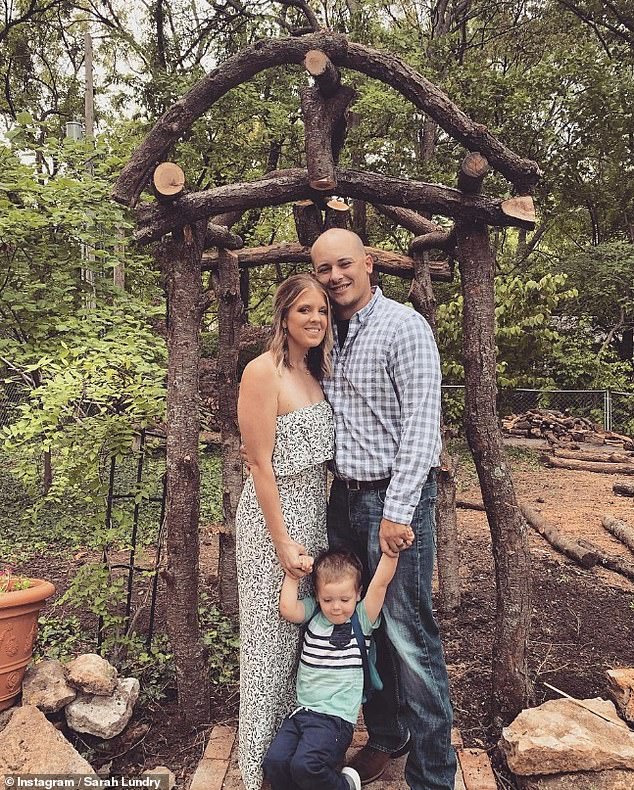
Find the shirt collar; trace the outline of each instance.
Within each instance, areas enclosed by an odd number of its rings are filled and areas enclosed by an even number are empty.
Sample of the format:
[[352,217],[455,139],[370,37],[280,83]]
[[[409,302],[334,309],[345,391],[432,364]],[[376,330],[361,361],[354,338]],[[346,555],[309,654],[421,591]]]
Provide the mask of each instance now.
[[360,323],[364,323],[371,314],[377,302],[383,298],[382,290],[377,286],[373,286],[372,289],[373,295],[370,301],[352,317],[357,317]]

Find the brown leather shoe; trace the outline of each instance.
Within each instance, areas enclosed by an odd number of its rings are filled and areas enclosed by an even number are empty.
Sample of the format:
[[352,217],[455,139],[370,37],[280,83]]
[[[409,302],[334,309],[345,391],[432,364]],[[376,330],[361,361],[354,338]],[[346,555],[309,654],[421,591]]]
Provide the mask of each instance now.
[[378,779],[384,772],[391,758],[390,753],[380,751],[366,744],[354,757],[349,763],[349,766],[357,771],[360,777],[362,786],[368,784]]

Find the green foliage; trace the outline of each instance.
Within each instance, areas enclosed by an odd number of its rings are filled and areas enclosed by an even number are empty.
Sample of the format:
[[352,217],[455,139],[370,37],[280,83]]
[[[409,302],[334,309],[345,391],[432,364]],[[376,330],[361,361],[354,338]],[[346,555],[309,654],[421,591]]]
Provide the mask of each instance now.
[[208,650],[208,664],[210,681],[214,685],[238,683],[239,674],[239,638],[236,624],[229,618],[222,614],[205,593],[200,593],[199,615],[204,643]]
[[34,651],[34,657],[36,661],[46,659],[55,659],[66,662],[83,652],[92,648],[92,640],[88,639],[77,616],[67,614],[62,617],[48,613],[41,616],[38,620],[38,628],[37,639]]

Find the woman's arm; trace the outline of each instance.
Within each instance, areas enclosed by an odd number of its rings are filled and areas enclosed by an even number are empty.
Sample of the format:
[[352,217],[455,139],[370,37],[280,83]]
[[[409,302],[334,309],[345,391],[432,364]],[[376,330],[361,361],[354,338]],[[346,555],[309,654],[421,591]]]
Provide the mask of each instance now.
[[284,522],[278,490],[272,465],[272,456],[274,448],[279,387],[279,377],[272,361],[268,356],[262,355],[248,364],[241,379],[238,403],[238,418],[242,439],[247,455],[258,501],[281,564],[285,571],[297,579],[305,574],[300,570],[299,556],[305,553],[305,547],[290,539]]

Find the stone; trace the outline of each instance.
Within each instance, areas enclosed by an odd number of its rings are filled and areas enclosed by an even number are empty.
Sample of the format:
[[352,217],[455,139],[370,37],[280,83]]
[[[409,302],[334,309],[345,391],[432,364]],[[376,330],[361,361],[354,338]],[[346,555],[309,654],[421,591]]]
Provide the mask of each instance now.
[[634,772],[625,770],[588,771],[569,773],[560,773],[547,776],[516,777],[520,790],[632,790],[634,786]]
[[610,769],[621,769],[634,770],[634,735],[623,721],[618,719],[614,703],[600,699],[589,699],[582,702],[613,721],[607,721],[567,699],[546,701],[540,707],[523,710],[510,725],[503,729],[499,745],[512,772],[524,776],[585,771],[598,771]]
[[127,725],[132,715],[134,704],[137,700],[140,688],[139,681],[135,678],[126,678],[118,680],[113,694],[109,697],[92,694],[81,694],[65,708],[66,721],[69,727],[75,731],[88,733],[106,739],[110,739],[121,733]]
[[146,770],[140,776],[160,777],[161,783],[160,790],[173,790],[176,784],[176,779],[174,774],[170,769],[165,766],[159,765],[154,768]]
[[64,666],[57,660],[47,660],[31,665],[27,670],[24,677],[22,689],[22,705],[32,705],[45,712],[56,712],[75,699],[77,692],[66,681]]
[[113,694],[117,683],[117,669],[107,661],[97,654],[84,654],[69,662],[66,666],[67,679],[70,684],[87,694],[107,696]]
[[608,690],[611,696],[614,700],[621,715],[629,722],[634,723],[634,668],[624,668],[612,669],[607,671],[608,681]]
[[77,774],[95,776],[94,771],[90,765],[46,718],[40,710],[33,706],[22,706],[15,709],[8,723],[0,733],[0,787],[4,787],[3,777],[13,774]]

